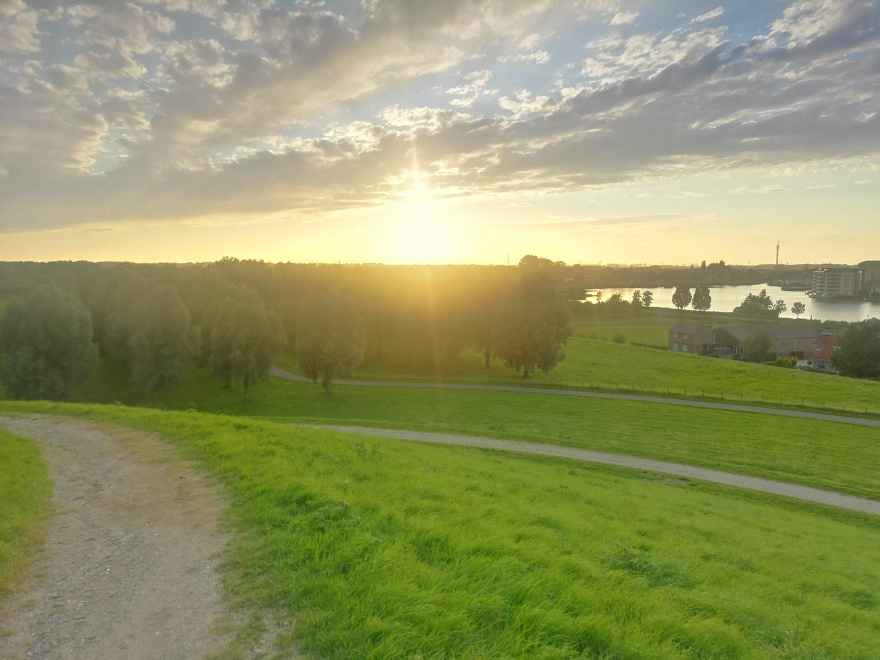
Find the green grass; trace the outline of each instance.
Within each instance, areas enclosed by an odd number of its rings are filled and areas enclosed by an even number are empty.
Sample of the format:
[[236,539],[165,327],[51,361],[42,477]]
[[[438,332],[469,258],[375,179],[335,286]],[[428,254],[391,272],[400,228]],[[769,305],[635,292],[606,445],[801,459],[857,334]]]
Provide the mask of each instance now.
[[[880,382],[831,376],[824,374],[705,357],[576,337],[571,337],[566,346],[567,358],[548,374],[537,373],[527,381],[503,366],[501,360],[494,360],[491,370],[485,370],[482,356],[474,351],[465,351],[460,360],[441,365],[438,373],[419,372],[405,366],[369,357],[355,375],[354,380],[435,381],[540,387],[546,386],[639,394],[785,407],[826,412],[880,415]],[[297,372],[295,356],[287,351],[276,362],[283,368]]]
[[578,317],[573,320],[572,325],[576,336],[612,342],[617,332],[624,334],[627,342],[643,343],[664,346],[668,345],[668,329],[677,322],[684,321],[702,323],[714,326],[723,325],[737,325],[774,324],[787,325],[796,324],[809,327],[822,327],[821,322],[804,319],[788,319],[756,321],[754,318],[722,312],[698,312],[691,310],[675,310],[657,308],[627,316],[598,316]]
[[134,391],[120,372],[104,361],[99,372],[82,394],[84,400],[203,411],[283,421],[348,424],[454,432],[557,444],[667,460],[818,487],[880,499],[880,444],[877,429],[836,423],[667,405],[523,393],[337,386],[332,396],[324,395],[319,385],[293,383],[274,379],[253,388],[251,402],[244,402],[240,387],[224,391],[219,380],[211,378],[206,371],[191,370],[185,382],[150,397]]
[[41,539],[42,523],[51,492],[51,485],[45,463],[33,441],[11,434],[0,428],[0,601],[4,598],[15,583],[27,561],[29,555]]
[[[649,312],[627,317],[612,317],[596,316],[575,318],[572,323],[575,336],[594,339],[612,342],[616,333],[624,334],[626,342],[632,342],[666,346],[668,342],[668,328],[680,320],[680,316],[675,312],[657,309]],[[690,320],[703,322],[707,315],[701,315]]]
[[224,558],[225,583],[233,600],[295,617],[297,646],[310,657],[611,658],[872,658],[880,644],[880,520],[710,485],[671,480],[619,469],[482,451],[369,439],[220,416],[96,406],[2,403],[0,409],[58,413],[119,423],[158,433],[228,485],[232,519],[238,531]]

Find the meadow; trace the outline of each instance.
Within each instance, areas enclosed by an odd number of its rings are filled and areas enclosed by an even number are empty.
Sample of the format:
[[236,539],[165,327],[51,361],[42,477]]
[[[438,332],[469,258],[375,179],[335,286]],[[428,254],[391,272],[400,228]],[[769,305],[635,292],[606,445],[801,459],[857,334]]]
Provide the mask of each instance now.
[[46,467],[35,444],[30,440],[18,437],[0,428],[0,600],[12,589],[29,557],[42,538],[41,529],[45,516],[51,491],[51,486]]
[[[485,370],[483,355],[467,349],[460,359],[438,364],[435,369],[421,369],[368,355],[364,363],[354,374],[353,380],[376,381],[435,381],[533,387],[552,387],[628,393],[785,407],[826,412],[880,415],[880,382],[847,378],[818,373],[712,358],[609,342],[574,336],[566,344],[567,358],[548,374],[537,373],[527,381],[495,359],[490,370]],[[281,368],[298,373],[295,353],[286,350],[276,362]]]
[[829,422],[657,404],[511,392],[336,386],[333,396],[324,395],[319,385],[296,383],[274,378],[251,389],[251,400],[245,403],[240,385],[228,390],[206,370],[190,370],[184,382],[150,396],[130,386],[124,373],[105,360],[100,371],[81,393],[82,400],[206,412],[302,423],[342,423],[367,426],[450,432],[558,444],[660,459],[813,486],[880,499],[880,474],[876,469],[880,456],[876,429]]
[[680,321],[701,323],[715,327],[723,325],[757,325],[798,324],[808,327],[820,328],[827,332],[844,332],[846,325],[842,323],[812,321],[807,319],[760,320],[727,312],[699,312],[692,310],[676,310],[661,308],[653,308],[636,314],[621,316],[608,316],[596,315],[573,318],[572,325],[575,336],[614,342],[615,334],[623,334],[626,342],[663,346],[668,346],[668,328]]
[[296,645],[306,654],[321,657],[627,657],[636,658],[735,657],[871,657],[880,642],[880,564],[876,560],[880,520],[710,485],[611,468],[457,448],[407,444],[223,416],[98,406],[3,402],[0,409],[71,415],[157,432],[227,485],[236,534],[223,561],[228,596],[241,607],[280,611],[296,619]]

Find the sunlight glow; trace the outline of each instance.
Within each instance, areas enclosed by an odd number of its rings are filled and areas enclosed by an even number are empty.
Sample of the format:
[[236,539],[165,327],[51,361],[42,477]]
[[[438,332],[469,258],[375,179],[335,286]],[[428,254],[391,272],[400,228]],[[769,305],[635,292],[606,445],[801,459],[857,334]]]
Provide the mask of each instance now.
[[400,196],[400,203],[398,207],[398,220],[392,241],[394,255],[405,263],[438,263],[449,262],[452,258],[455,247],[449,228],[441,223],[438,217],[439,211],[438,203],[432,192],[419,177],[418,173],[414,173],[413,182]]

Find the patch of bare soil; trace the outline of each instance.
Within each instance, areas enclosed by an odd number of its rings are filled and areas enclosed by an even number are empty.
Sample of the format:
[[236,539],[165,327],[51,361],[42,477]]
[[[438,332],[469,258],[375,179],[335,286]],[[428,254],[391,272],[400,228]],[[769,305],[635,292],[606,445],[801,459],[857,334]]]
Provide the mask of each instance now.
[[229,536],[218,527],[223,505],[219,489],[175,456],[173,449],[156,438],[132,431],[52,418],[0,417],[0,427],[38,441],[54,482],[54,512],[48,525],[46,550],[35,561],[22,589],[0,607],[0,658],[167,659],[202,657],[212,651],[222,656],[232,633],[221,636],[213,629],[218,618],[230,618],[222,598],[217,559]]

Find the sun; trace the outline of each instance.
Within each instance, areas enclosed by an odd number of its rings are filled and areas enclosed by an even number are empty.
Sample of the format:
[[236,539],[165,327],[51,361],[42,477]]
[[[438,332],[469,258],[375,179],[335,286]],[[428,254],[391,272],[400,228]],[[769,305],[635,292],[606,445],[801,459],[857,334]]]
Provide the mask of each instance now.
[[401,263],[420,264],[451,262],[453,243],[449,227],[440,221],[440,205],[426,186],[416,183],[409,188],[401,197],[401,203],[398,208],[398,216],[393,239],[395,256]]

